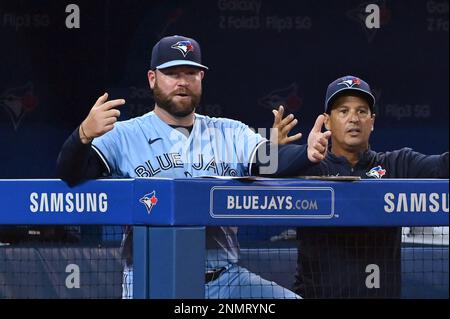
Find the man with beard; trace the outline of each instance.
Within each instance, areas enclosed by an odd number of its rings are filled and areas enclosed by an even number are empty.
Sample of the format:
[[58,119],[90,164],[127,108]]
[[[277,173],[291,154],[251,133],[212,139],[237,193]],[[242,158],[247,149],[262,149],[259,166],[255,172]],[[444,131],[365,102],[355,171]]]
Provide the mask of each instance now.
[[[273,145],[239,121],[222,118],[212,118],[194,113],[200,102],[204,73],[208,68],[201,64],[200,45],[193,39],[181,36],[170,36],[160,40],[153,48],[148,79],[150,87],[153,91],[155,103],[154,110],[142,116],[115,123],[121,112],[115,108],[124,104],[126,100],[120,99],[108,101],[108,93],[100,96],[87,117],[66,141],[58,158],[58,176],[72,185],[84,180],[105,176],[128,177],[149,177],[182,178],[202,176],[247,176],[261,165],[259,161],[252,167],[251,163],[259,147],[271,149]],[[237,265],[239,245],[237,238],[237,227],[207,227],[206,232],[206,246],[205,298],[299,298],[299,296],[273,282],[264,279]],[[278,175],[289,175],[305,165],[322,160],[330,134],[319,132],[325,117],[319,116],[308,138],[308,145],[284,145],[277,149],[279,157]],[[123,254],[126,264],[124,270],[123,298],[132,298],[132,228],[128,227],[124,235]],[[293,137],[281,134],[281,141],[291,141]]]

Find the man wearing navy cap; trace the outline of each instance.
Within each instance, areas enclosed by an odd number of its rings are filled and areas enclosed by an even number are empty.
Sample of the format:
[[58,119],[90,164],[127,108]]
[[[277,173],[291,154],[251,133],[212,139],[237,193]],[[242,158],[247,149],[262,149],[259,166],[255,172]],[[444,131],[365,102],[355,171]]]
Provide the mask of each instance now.
[[[296,276],[295,291],[305,298],[401,298],[401,227],[299,227],[296,232],[299,241],[297,274]],[[363,80],[354,76],[344,76],[330,83],[326,92],[325,103],[325,128],[331,132],[330,146],[324,160],[311,166],[306,166],[298,171],[298,175],[311,176],[357,176],[363,178],[449,178],[448,152],[441,155],[426,155],[415,152],[408,147],[389,152],[376,152],[370,149],[369,140],[371,134],[374,130],[375,118],[374,110],[375,98],[368,84]],[[367,273],[365,268],[370,265],[378,265],[380,272],[380,288],[366,286]]]
[[336,80],[329,85],[326,93],[325,110],[326,117],[325,122],[325,129],[332,131],[332,144],[331,153],[337,156],[344,156],[354,166],[359,160],[360,153],[369,149],[369,137],[374,128],[375,117],[374,110],[375,99],[368,84],[363,80],[353,76],[347,76]]
[[[195,113],[201,99],[203,74],[208,68],[202,64],[200,46],[194,39],[181,36],[169,36],[162,39],[153,47],[150,68],[147,74],[150,87],[153,91],[155,103],[153,111],[129,120],[117,122],[120,112],[115,108],[124,104],[126,100],[120,99],[108,101],[108,94],[101,95],[86,118],[65,143],[58,158],[58,171],[61,178],[72,185],[82,180],[105,176],[126,177],[186,178],[204,176],[249,176],[259,165],[259,160],[252,161],[261,145],[271,145],[268,141],[241,122],[223,118],[213,118]],[[205,298],[300,298],[296,294],[237,265],[239,250],[236,227],[207,227],[206,235]],[[316,162],[324,157],[329,134],[319,132],[325,118],[321,114],[314,129],[309,135],[310,146],[284,145],[290,147],[280,147],[280,151],[287,150],[292,155],[288,160],[281,156],[279,174],[284,175],[297,170],[299,166]],[[123,298],[131,298],[133,289],[132,232],[130,226],[125,233],[123,244],[123,254],[126,261],[124,272]]]

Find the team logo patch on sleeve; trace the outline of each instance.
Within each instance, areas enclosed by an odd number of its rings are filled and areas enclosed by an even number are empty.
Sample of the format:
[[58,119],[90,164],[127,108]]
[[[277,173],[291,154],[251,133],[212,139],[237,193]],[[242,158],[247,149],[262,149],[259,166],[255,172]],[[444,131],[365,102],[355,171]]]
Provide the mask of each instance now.
[[179,50],[183,55],[185,58],[188,53],[188,52],[192,52],[194,51],[194,47],[191,43],[190,41],[178,41],[177,43],[171,46],[171,48]]
[[380,165],[375,167],[371,169],[370,170],[370,171],[366,173],[367,176],[379,179],[381,178],[385,175],[386,171],[387,170],[383,169]]
[[153,207],[157,204],[158,200],[156,196],[155,195],[155,191],[152,192],[143,196],[139,201],[144,204],[147,210],[147,213],[150,214]]

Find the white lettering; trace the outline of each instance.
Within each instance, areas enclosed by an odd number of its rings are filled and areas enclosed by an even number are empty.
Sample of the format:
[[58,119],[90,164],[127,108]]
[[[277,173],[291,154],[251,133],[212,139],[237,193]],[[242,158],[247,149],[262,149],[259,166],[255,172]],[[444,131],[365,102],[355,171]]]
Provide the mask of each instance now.
[[316,200],[296,200],[294,203],[292,196],[265,196],[261,197],[256,195],[250,196],[234,196],[228,195],[226,201],[227,201],[226,205],[228,209],[261,210],[290,210],[294,209],[301,210],[318,210],[318,204]]
[[233,209],[234,207],[234,196],[227,196],[227,209]]
[[293,207],[292,198],[291,196],[287,196],[286,199],[286,207],[284,207],[288,210],[292,209]]
[[438,200],[439,198],[439,194],[435,193],[431,193],[429,198],[430,202],[429,208],[430,212],[437,212],[439,209],[439,204]]
[[47,193],[43,193],[41,197],[40,206],[39,210],[42,211],[48,212],[49,211],[48,200],[48,195]]
[[259,205],[259,203],[258,196],[252,196],[252,209],[258,209]]
[[275,200],[276,199],[272,197],[270,200],[268,207],[268,209],[277,209],[277,205]]
[[392,193],[386,193],[384,197],[384,201],[385,201],[387,205],[384,206],[384,208],[385,212],[390,213],[392,213],[394,210],[395,205],[394,204],[392,201],[395,197],[396,196]]
[[307,210],[309,207],[309,202],[305,200],[304,199],[301,203],[301,206],[303,210]]
[[410,193],[412,194],[402,193],[395,194],[391,193],[385,193],[384,198],[385,203],[384,208],[385,212],[390,213],[395,212],[430,212],[435,213],[441,211],[448,213],[449,211],[449,198],[448,193]]
[[108,210],[108,206],[107,195],[106,193],[100,193],[98,198],[99,200],[99,208],[100,212],[106,212]]
[[34,192],[30,194],[30,203],[31,201],[30,207],[30,211],[33,212],[37,212],[38,210],[38,204],[37,199],[39,195],[36,193]]
[[411,193],[411,207],[410,211],[413,212],[425,212],[426,210],[425,203],[426,205],[426,194],[424,193],[416,194],[418,193]]
[[85,203],[85,194],[83,193],[79,194],[75,194],[75,199],[76,197],[75,204],[75,210],[78,212],[82,212],[84,211]]
[[73,194],[71,193],[67,193],[66,196],[66,204],[65,208],[67,212],[73,212],[74,208],[73,199]]
[[249,210],[250,209],[252,204],[251,201],[251,196],[243,196],[243,208],[247,210]]
[[285,199],[284,196],[277,196],[278,204],[280,206],[277,206],[281,209],[283,207],[283,203]]
[[186,305],[183,303],[182,302],[180,306],[175,306],[174,311],[175,314],[201,314],[202,318],[203,317],[207,314],[208,308],[208,306],[197,306],[193,305],[193,306]]
[[265,314],[269,313],[274,314],[276,313],[275,308],[275,304],[258,304],[260,303],[254,304],[250,303],[236,304],[230,304],[220,304],[217,313],[222,314],[227,314],[225,313],[234,314]]
[[53,193],[52,192],[50,197],[51,199],[50,211],[63,211],[63,194],[61,193],[56,193],[58,194]]
[[449,212],[449,201],[448,194],[444,193],[442,195],[442,210],[447,213]]
[[408,210],[407,200],[406,193],[399,193],[397,206],[396,210],[397,212],[401,212],[403,211],[407,212]]
[[34,213],[37,212],[66,212],[71,213],[75,211],[80,213],[85,212],[107,212],[108,208],[108,198],[106,193],[62,193],[42,193],[32,192],[29,197],[30,203],[30,211]]

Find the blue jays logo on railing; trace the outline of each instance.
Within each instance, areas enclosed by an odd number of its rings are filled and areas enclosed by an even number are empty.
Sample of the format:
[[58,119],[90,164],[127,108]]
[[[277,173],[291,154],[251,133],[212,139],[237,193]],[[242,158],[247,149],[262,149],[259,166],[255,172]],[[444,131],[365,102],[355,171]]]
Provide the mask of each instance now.
[[171,46],[171,48],[176,49],[177,49],[182,53],[185,58],[188,52],[192,52],[194,51],[194,47],[191,43],[190,41],[180,41],[175,44]]
[[156,196],[155,195],[155,191],[152,192],[143,196],[139,201],[144,204],[147,210],[147,213],[150,214],[153,207],[157,204],[158,200]]
[[383,177],[381,176],[384,176],[386,172],[385,168],[384,170],[380,165],[373,168],[368,172],[366,174],[367,176],[377,178],[379,179]]
[[350,88],[356,85],[360,86],[359,85],[361,84],[361,80],[358,78],[349,78],[351,79],[344,80],[338,83],[337,85],[345,85]]

